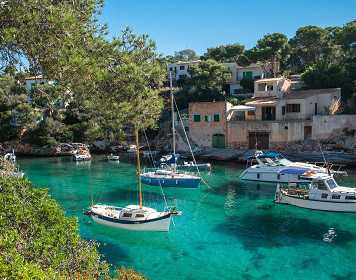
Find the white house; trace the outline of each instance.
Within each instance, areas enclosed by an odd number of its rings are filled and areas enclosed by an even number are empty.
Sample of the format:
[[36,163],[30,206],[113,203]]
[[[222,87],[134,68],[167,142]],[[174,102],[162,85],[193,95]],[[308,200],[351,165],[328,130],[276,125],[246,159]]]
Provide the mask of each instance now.
[[25,78],[26,87],[26,91],[29,105],[32,105],[32,101],[30,95],[32,89],[35,85],[39,84],[43,84],[58,85],[58,84],[56,81],[48,80],[42,75],[37,75],[39,76],[34,76]]
[[171,72],[173,82],[174,81],[176,81],[181,78],[187,78],[191,77],[188,71],[188,67],[191,65],[195,65],[200,63],[202,61],[200,60],[196,60],[194,61],[181,61],[169,64],[167,67],[167,76],[169,76],[169,72]]

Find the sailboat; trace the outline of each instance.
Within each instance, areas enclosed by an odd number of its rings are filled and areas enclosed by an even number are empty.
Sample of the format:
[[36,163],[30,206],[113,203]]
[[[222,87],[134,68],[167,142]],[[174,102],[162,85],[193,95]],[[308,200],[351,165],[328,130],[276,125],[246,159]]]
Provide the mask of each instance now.
[[172,81],[171,72],[170,73],[170,87],[171,107],[171,111],[172,125],[173,153],[168,157],[155,163],[158,165],[172,166],[172,170],[160,169],[155,171],[142,173],[141,176],[142,183],[149,185],[165,187],[190,188],[198,188],[202,177],[195,176],[190,174],[186,174],[177,172],[177,165],[176,163],[179,157],[179,154],[176,154],[175,143],[175,133],[174,110],[174,105],[172,85]]
[[137,172],[139,187],[139,191],[140,205],[131,205],[124,207],[110,206],[98,204],[94,205],[93,200],[92,185],[90,189],[92,202],[88,212],[82,213],[89,216],[90,216],[94,222],[108,226],[126,230],[139,231],[156,231],[167,232],[170,226],[170,222],[173,215],[179,215],[182,213],[175,210],[175,207],[168,211],[158,211],[152,208],[143,206],[143,197],[141,180],[140,175],[140,157],[138,141],[138,129],[136,129],[137,162]]

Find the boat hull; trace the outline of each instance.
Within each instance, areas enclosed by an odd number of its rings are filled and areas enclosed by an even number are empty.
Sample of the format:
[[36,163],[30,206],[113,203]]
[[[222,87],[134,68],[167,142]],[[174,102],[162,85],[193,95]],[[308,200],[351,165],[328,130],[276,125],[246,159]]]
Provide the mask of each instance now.
[[171,214],[168,214],[161,217],[149,220],[139,221],[124,221],[103,216],[93,213],[91,216],[93,221],[100,224],[108,226],[125,230],[138,231],[149,231],[168,232],[170,224]]
[[177,178],[167,177],[169,178],[156,177],[141,175],[141,182],[144,184],[154,186],[168,187],[175,188],[198,188],[201,180],[201,178],[185,179],[187,178]]
[[273,172],[263,171],[254,171],[246,170],[238,177],[243,180],[256,181],[265,182],[269,182],[290,183],[310,183],[310,181],[304,179],[297,175],[291,174],[278,174],[278,172],[277,171]]
[[274,202],[280,204],[285,204],[308,209],[324,211],[335,212],[341,212],[356,213],[356,202],[334,202],[326,201],[312,200],[287,196],[277,192]]

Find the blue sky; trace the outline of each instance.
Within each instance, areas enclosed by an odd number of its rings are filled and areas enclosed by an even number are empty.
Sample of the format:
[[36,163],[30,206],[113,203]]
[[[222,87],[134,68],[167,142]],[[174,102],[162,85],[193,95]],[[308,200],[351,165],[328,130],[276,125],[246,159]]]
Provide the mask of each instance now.
[[289,0],[279,1],[268,0],[263,1],[255,0],[221,0],[217,1],[187,0],[170,1],[154,0],[105,0],[105,5],[99,18],[100,22],[109,24],[110,37],[120,34],[121,30],[127,26],[131,27],[135,33],[147,33],[156,41],[158,51],[166,55],[172,54],[176,51],[188,48],[195,50],[199,55],[203,54],[207,48],[226,44],[239,43],[249,48],[253,47],[258,39],[268,33],[279,32],[291,37],[295,36],[295,31],[300,27],[308,25],[316,25],[321,27],[341,25],[356,18],[356,0],[340,0],[336,1],[324,0],[301,0],[293,1]]

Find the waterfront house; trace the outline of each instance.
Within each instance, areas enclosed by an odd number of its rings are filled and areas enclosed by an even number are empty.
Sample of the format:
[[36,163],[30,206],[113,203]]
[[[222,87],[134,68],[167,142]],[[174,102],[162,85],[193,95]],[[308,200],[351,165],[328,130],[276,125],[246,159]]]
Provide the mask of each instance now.
[[202,61],[200,60],[196,60],[192,61],[180,61],[173,63],[169,64],[167,67],[167,77],[169,77],[169,72],[171,72],[172,78],[173,83],[180,79],[189,78],[191,77],[188,71],[188,68],[189,66],[198,64]]
[[[330,106],[340,98],[341,92],[339,88],[295,91],[290,91],[290,81],[283,78],[270,78],[255,81],[255,95],[243,105],[234,106],[228,102],[195,102],[189,104],[188,119],[185,124],[185,129],[192,144],[197,146],[211,148],[265,149],[276,148],[283,148],[293,141],[308,139],[326,139],[343,134],[343,128],[356,129],[356,115],[330,115]],[[182,138],[178,143],[178,147],[183,149],[184,143]]]
[[58,85],[59,84],[55,81],[49,80],[44,77],[42,76],[44,75],[40,75],[36,76],[33,76],[25,78],[25,80],[26,86],[25,84],[26,89],[27,97],[29,105],[32,105],[32,100],[30,94],[32,89],[35,85],[42,84]]

